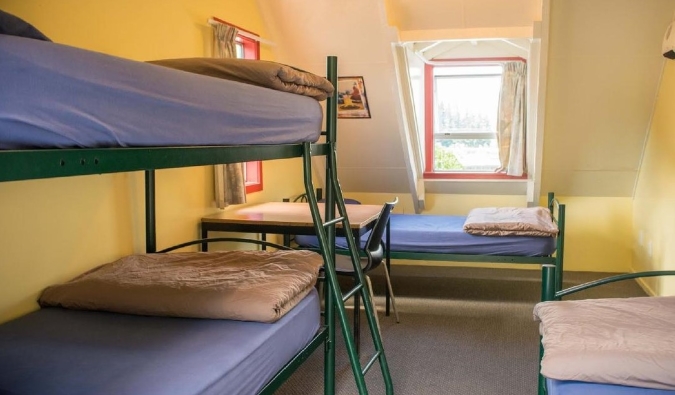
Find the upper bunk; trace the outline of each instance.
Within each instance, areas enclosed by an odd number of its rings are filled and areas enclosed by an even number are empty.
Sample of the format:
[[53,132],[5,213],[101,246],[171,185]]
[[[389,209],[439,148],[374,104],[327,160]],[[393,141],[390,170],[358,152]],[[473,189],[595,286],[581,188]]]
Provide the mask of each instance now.
[[[321,104],[316,98],[268,87],[213,77],[148,63],[135,61],[46,41],[0,34],[0,78],[3,82],[0,97],[0,181],[8,181],[182,167],[298,157],[308,148],[315,155],[326,155],[329,149],[327,143],[318,143],[322,133],[323,111]],[[337,58],[328,57],[329,81],[297,69],[303,83],[309,74],[334,86],[337,79]],[[335,142],[334,121],[327,121],[325,142]],[[332,92],[328,92],[327,119],[333,118]],[[289,66],[264,62],[282,67]]]

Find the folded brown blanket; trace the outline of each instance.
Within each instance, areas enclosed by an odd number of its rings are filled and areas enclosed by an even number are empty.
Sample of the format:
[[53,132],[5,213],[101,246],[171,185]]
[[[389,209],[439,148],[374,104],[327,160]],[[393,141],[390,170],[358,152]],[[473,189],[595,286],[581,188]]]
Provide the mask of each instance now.
[[326,78],[286,65],[269,61],[229,58],[182,58],[151,61],[149,63],[203,75],[240,82],[287,92],[308,96],[320,101],[324,100],[334,92],[334,87]]
[[544,348],[544,353],[540,372],[546,377],[559,380],[570,380],[669,390],[675,390],[675,336],[672,331],[675,326],[675,296],[663,297],[643,297],[544,302],[537,304],[534,309],[534,319],[540,321],[540,331]]
[[94,269],[68,282],[51,286],[45,289],[39,299],[40,306],[57,306],[74,309],[107,311],[132,314],[274,322],[295,306],[314,287],[323,259],[319,254],[308,251],[222,251],[218,252],[204,252],[134,255],[125,257]]
[[553,237],[558,234],[558,228],[556,224],[553,220],[549,210],[543,207],[520,208],[512,207],[504,207],[496,208],[477,208],[470,211],[465,221],[463,228],[465,232],[476,235],[497,236],[532,236]]

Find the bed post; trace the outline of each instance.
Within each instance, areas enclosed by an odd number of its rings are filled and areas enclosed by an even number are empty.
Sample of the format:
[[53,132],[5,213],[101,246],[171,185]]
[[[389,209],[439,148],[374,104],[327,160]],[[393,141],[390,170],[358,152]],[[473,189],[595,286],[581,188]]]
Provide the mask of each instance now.
[[563,284],[564,266],[563,268],[565,229],[565,205],[558,203],[558,225],[559,233],[557,238],[556,253],[555,291],[557,292],[563,289]]
[[557,264],[542,264],[541,271],[542,269],[542,280],[541,301],[550,301],[555,298],[556,288],[556,277]]
[[[539,371],[538,376],[538,390],[537,394],[540,395],[545,395],[547,394],[545,378]],[[543,357],[543,346],[541,340],[541,336],[540,339],[540,348],[539,369],[541,369],[541,361]]]
[[[553,192],[549,192],[547,202],[551,215],[555,217],[559,232],[556,241],[555,263],[556,267],[554,285],[555,283],[555,292],[562,290],[563,280],[563,267],[564,245],[565,217],[565,205],[560,203],[556,200]],[[556,203],[558,208],[556,215],[554,216]]]
[[[359,395],[369,394],[364,376],[374,364],[379,361],[387,395],[393,395],[393,384],[386,359],[373,304],[368,293],[360,263],[359,248],[353,236],[347,231],[351,228],[337,174],[336,148],[337,106],[337,57],[330,55],[327,59],[327,78],[335,87],[333,95],[328,98],[326,113],[326,144],[328,148],[326,155],[326,184],[324,214],[322,219],[319,209],[316,195],[313,189],[310,143],[303,143],[303,159],[305,191],[323,258],[326,295],[324,319],[328,328],[328,336],[325,346],[324,381],[324,391],[326,395],[335,394],[335,330],[338,318]],[[373,356],[362,366],[346,311],[344,302],[351,297],[360,297],[363,303],[375,350]],[[355,287],[343,294],[335,270],[335,246],[336,226],[339,222],[345,231],[356,279]],[[340,215],[336,219],[336,207]]]
[[[325,369],[324,370],[324,394],[329,395],[335,393],[335,366],[336,352],[335,345],[336,313],[334,295],[330,287],[324,287],[325,295],[325,317],[328,328],[328,336],[324,358]],[[329,151],[328,155],[334,154],[334,144],[336,140],[337,118],[337,83],[338,79],[337,68],[337,57],[333,56],[327,57],[326,73],[326,77],[334,86],[334,93],[327,98],[326,111],[326,142],[329,146]],[[327,220],[335,218],[334,190],[326,185],[325,206],[325,219]],[[331,255],[333,264],[335,261],[335,228],[331,226],[327,228],[327,240],[328,250],[323,252]],[[330,173],[331,169],[330,162],[327,157],[326,162],[326,183],[330,182]],[[312,191],[308,188],[305,192],[309,195]]]
[[156,244],[156,230],[155,207],[155,170],[145,170],[145,213],[146,247],[146,253],[154,253],[157,251]]

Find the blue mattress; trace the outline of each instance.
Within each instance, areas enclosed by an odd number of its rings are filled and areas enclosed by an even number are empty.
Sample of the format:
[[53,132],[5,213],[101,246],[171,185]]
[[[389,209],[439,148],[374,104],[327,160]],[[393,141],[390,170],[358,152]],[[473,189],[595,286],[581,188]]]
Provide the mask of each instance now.
[[605,384],[574,381],[565,381],[546,379],[548,395],[674,395],[675,391],[669,390],[652,389]]
[[57,148],[84,147],[181,146],[259,144],[284,144],[318,140],[322,126],[323,112],[319,102],[309,97],[172,69],[44,41],[0,34],[0,104],[0,149]]
[[[546,256],[552,254],[555,250],[555,238],[549,237],[505,236],[475,236],[464,232],[463,227],[466,216],[392,214],[390,218],[390,250],[394,252],[417,252],[480,255],[537,256]],[[296,242],[302,247],[316,247],[318,242],[315,236],[296,236]],[[342,238],[337,238],[336,242],[338,246],[346,248],[346,240]],[[363,247],[368,236],[366,233],[360,240]]]
[[136,395],[255,394],[316,334],[320,320],[319,299],[314,290],[294,308],[278,321],[272,324],[224,320],[192,319],[138,316],[101,312],[68,310],[57,308],[43,309],[0,325],[0,393],[23,395]]

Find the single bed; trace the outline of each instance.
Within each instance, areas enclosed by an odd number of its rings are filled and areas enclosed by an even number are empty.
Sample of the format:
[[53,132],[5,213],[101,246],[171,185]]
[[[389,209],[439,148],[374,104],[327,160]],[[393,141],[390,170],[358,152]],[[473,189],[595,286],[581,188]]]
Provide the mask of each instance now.
[[[558,290],[562,287],[565,206],[556,200],[553,193],[548,194],[548,209],[551,214],[551,218],[558,230],[556,237],[526,236],[486,236],[469,234],[463,228],[468,216],[434,215],[419,215],[391,214],[386,240],[388,259],[400,259],[442,261],[514,263],[542,265],[542,293],[548,286]],[[317,241],[315,237],[297,235],[294,241],[301,247],[317,248]],[[346,238],[339,238],[335,240],[339,247],[346,248]],[[369,234],[364,234],[360,241],[363,246]]]
[[596,394],[603,395],[665,395],[675,394],[675,342],[673,338],[672,329],[675,324],[675,296],[592,299],[568,301],[559,300],[564,296],[590,288],[612,282],[642,277],[665,275],[675,275],[675,271],[655,271],[619,275],[595,281],[545,295],[545,301],[538,303],[534,309],[535,320],[540,322],[541,341],[539,395],[566,395]]
[[[0,104],[0,181],[9,181],[133,171],[145,171],[146,254],[156,257],[155,169],[298,157],[303,159],[306,190],[311,194],[311,155],[326,155],[328,166],[335,166],[333,155],[336,138],[336,102],[332,88],[337,82],[337,58],[327,57],[328,79],[320,78],[322,85],[329,84],[325,142],[319,142],[324,110],[315,98],[267,87],[173,69],[169,66],[132,61],[51,42],[38,37],[24,37],[0,25]],[[0,393],[16,394],[213,394],[271,394],[321,344],[335,343],[336,315],[346,321],[344,305],[333,285],[338,283],[332,270],[326,270],[327,294],[332,296],[331,312],[321,324],[316,291],[311,291],[275,323],[197,318],[161,317],[110,312],[76,311],[50,306],[0,325]],[[368,393],[347,325],[341,325],[360,395]],[[326,394],[334,393],[335,347],[325,347]],[[381,343],[376,360],[380,362],[388,394],[394,392]],[[314,196],[310,199],[318,234],[326,238]],[[332,263],[330,248],[324,247],[321,260],[330,268]],[[9,15],[0,11],[0,22],[5,22]],[[180,245],[202,244],[204,239]]]

